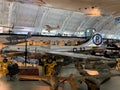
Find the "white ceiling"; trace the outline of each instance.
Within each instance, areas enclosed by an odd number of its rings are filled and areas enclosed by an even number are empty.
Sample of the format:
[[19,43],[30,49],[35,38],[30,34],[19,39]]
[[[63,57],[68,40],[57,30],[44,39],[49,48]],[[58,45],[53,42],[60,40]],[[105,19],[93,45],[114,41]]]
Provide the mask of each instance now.
[[87,9],[94,8],[98,7],[97,8],[102,12],[100,13],[106,14],[113,13],[115,15],[120,15],[120,0],[6,0],[9,1],[16,1],[22,3],[27,3],[39,5],[43,5],[45,6],[57,8],[62,9],[64,9],[78,11],[83,11]]
[[[103,33],[104,37],[109,37],[111,38],[114,37],[119,38],[120,34],[120,24],[115,22],[115,17],[117,17],[119,16],[120,8],[119,9],[120,0],[76,0],[8,0],[11,1],[18,1],[16,2],[11,3],[4,0],[0,0],[0,24],[2,25],[6,25],[10,26],[14,23],[15,27],[19,26],[20,27],[28,27],[33,29],[34,27],[34,32],[37,33],[56,34],[60,33],[63,34],[67,34],[82,35],[85,30],[89,28],[95,28],[97,32]],[[48,25],[52,27],[56,27],[58,26],[61,27],[57,29],[57,28],[50,32],[47,32],[45,26]],[[99,12],[100,12],[100,17],[99,15],[94,17],[94,16],[89,16],[93,14],[94,15],[94,13],[89,12],[94,10],[95,14]],[[53,7],[55,8],[50,8]],[[85,13],[80,13],[83,12]],[[8,30],[3,30],[6,31]],[[107,4],[107,8],[106,6]]]

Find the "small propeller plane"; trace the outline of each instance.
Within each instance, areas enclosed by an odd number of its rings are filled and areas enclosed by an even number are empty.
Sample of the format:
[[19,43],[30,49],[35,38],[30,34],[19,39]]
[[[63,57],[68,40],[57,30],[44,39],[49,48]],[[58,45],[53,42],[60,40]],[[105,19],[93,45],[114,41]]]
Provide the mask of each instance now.
[[56,27],[53,27],[49,25],[45,25],[47,31],[49,32],[53,30],[57,30],[61,28],[60,27],[58,24]]

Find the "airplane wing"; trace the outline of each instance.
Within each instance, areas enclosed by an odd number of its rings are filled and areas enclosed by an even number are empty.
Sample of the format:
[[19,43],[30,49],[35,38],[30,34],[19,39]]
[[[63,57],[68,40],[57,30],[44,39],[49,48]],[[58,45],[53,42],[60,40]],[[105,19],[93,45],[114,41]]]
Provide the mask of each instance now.
[[50,32],[51,30],[58,29],[61,27],[58,25],[55,27],[53,27],[49,25],[45,25],[47,31]]
[[93,60],[113,60],[113,59],[99,56],[90,55],[77,53],[71,52],[61,52],[55,51],[51,51],[47,53],[49,53],[59,55],[72,57],[79,58],[88,59],[86,58],[91,58]]

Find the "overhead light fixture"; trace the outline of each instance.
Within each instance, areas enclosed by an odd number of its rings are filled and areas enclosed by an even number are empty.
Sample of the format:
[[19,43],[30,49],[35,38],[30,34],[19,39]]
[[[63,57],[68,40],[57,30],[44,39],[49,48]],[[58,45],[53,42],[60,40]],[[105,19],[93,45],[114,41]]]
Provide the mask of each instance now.
[[86,15],[91,16],[101,16],[101,10],[97,7],[91,6],[93,7],[81,9],[80,11]]
[[99,72],[95,70],[84,70],[90,75],[99,75]]

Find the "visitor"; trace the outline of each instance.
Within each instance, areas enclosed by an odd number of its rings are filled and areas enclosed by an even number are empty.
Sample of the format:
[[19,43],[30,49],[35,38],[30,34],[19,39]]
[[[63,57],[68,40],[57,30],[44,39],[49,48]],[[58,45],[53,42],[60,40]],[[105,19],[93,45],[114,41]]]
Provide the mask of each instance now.
[[15,62],[13,62],[9,64],[7,68],[8,69],[8,73],[5,75],[8,76],[10,77],[10,80],[14,80],[16,78],[14,76],[19,73],[19,68],[17,63]]

